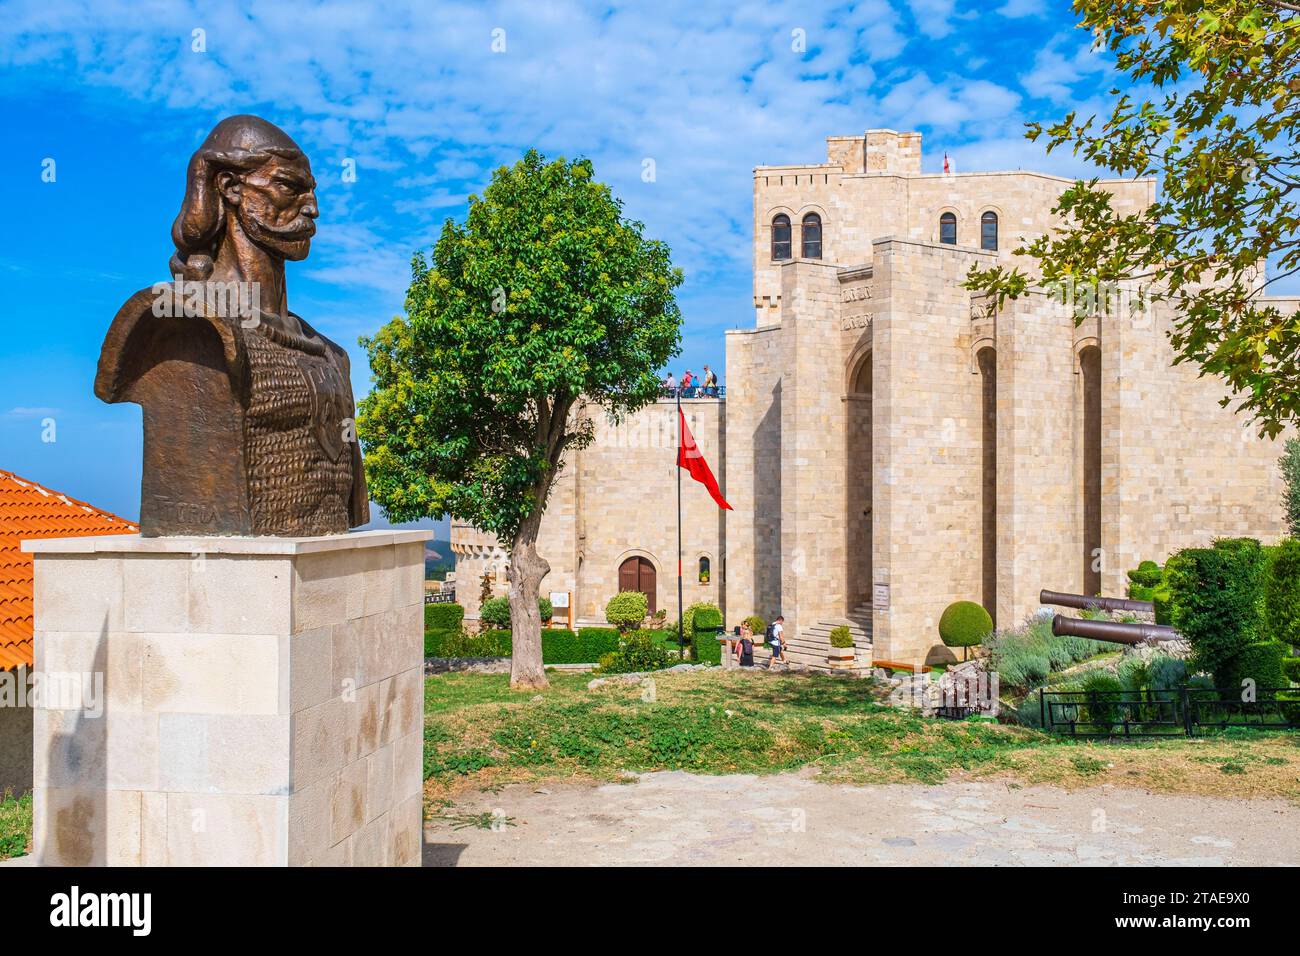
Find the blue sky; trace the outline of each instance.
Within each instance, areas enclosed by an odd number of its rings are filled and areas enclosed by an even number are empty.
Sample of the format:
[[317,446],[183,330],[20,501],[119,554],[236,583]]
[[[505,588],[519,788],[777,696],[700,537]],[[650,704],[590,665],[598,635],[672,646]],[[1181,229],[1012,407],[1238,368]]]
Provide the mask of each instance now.
[[[318,180],[321,217],[310,259],[289,267],[290,307],[352,352],[357,396],[369,389],[368,367],[356,341],[401,310],[412,252],[430,247],[446,216],[463,217],[466,194],[482,190],[494,169],[534,145],[549,155],[587,155],[651,236],[667,241],[687,278],[678,295],[685,319],[681,367],[724,366],[723,331],[751,325],[751,171],[755,165],[822,161],[825,136],[882,127],[923,131],[926,170],[938,171],[946,149],[963,171],[1025,167],[1073,175],[1090,172],[1067,154],[1050,156],[1022,138],[1023,122],[1099,107],[1116,77],[1075,24],[1067,0],[880,0],[835,4],[660,2],[649,4],[515,3],[187,3],[45,0],[9,0],[0,19],[0,105],[7,137],[0,164],[5,227],[0,233],[0,282],[8,317],[0,373],[0,466],[128,517],[138,516],[141,427],[138,407],[102,405],[91,392],[99,345],[116,309],[133,292],[166,277],[170,228],[183,192],[186,160],[217,120],[234,112],[255,112],[285,128],[309,154]],[[55,182],[41,181],[44,160],[54,159]],[[44,420],[54,419],[56,441],[42,441]],[[641,179],[646,158],[655,160],[655,182]],[[347,160],[355,162],[356,182],[343,181]]]

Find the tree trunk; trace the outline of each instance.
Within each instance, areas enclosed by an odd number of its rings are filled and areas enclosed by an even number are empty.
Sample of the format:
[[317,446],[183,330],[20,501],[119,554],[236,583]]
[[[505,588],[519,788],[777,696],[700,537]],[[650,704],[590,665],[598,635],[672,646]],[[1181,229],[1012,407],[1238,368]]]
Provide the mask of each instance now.
[[547,561],[537,553],[536,542],[542,513],[540,509],[525,520],[515,537],[511,550],[508,577],[509,587],[508,591],[512,636],[511,690],[534,690],[549,687],[544,670],[541,642],[541,623],[539,605],[540,584],[550,569]]

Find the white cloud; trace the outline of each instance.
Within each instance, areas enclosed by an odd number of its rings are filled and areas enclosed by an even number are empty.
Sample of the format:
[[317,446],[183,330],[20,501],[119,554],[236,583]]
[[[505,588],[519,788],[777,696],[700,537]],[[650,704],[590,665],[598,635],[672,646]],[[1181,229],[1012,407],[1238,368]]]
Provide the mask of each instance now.
[[1089,43],[1080,43],[1075,35],[1065,34],[1058,36],[1046,47],[1036,53],[1032,69],[1021,78],[1021,84],[1030,95],[1047,98],[1059,102],[1069,102],[1075,98],[1073,87],[1081,81],[1107,70],[1107,63],[1101,54],[1093,52]]
[[1031,17],[1037,18],[1043,16],[1046,12],[1046,0],[1009,0],[1001,7],[994,11],[1004,17],[1015,19]]

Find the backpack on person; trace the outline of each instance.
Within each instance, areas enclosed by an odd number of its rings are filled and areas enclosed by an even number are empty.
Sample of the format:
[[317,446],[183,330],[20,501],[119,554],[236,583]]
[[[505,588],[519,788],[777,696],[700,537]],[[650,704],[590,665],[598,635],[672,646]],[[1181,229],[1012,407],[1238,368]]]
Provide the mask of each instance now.
[[743,637],[740,642],[740,657],[739,666],[744,667],[752,667],[754,662],[753,655],[753,642],[747,637]]
[[766,625],[764,637],[767,643],[771,643],[776,637],[776,622],[771,622]]

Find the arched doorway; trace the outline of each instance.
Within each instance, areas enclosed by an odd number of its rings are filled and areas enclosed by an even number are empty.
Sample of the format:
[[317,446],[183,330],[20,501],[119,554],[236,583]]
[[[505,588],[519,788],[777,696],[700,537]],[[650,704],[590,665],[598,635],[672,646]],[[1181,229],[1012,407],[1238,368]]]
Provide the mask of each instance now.
[[648,612],[653,615],[657,610],[657,582],[655,568],[648,558],[640,556],[632,556],[623,561],[619,568],[619,591],[640,591],[646,595]]
[[868,350],[849,371],[846,400],[846,518],[848,570],[846,613],[870,605],[872,589],[872,356]]

